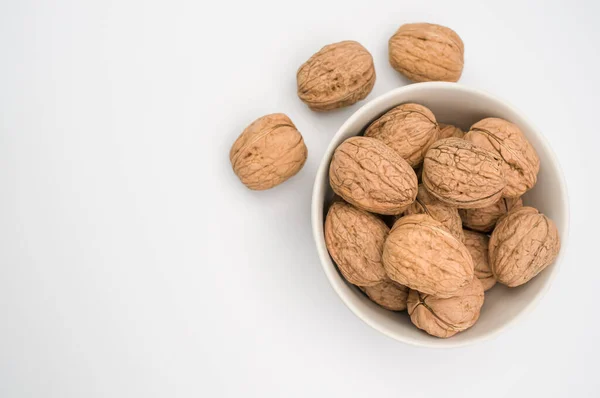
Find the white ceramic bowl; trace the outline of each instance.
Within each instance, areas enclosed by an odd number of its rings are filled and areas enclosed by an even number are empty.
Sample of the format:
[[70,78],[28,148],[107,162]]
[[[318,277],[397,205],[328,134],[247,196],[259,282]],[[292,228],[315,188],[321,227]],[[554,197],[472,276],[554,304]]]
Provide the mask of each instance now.
[[[312,201],[312,214],[313,232],[321,262],[326,275],[335,291],[350,310],[371,327],[396,340],[420,346],[437,347],[452,347],[465,345],[486,339],[498,334],[534,307],[546,292],[557,272],[565,251],[569,218],[567,189],[558,161],[544,137],[522,113],[507,103],[485,92],[453,83],[429,82],[410,85],[393,90],[365,104],[346,121],[333,138],[324,156],[316,176]],[[485,301],[479,320],[473,327],[448,339],[435,338],[416,328],[405,313],[397,313],[385,310],[372,302],[355,287],[346,282],[339,273],[326,249],[323,227],[328,204],[333,195],[328,180],[328,171],[331,158],[336,147],[349,137],[360,134],[374,120],[393,107],[406,102],[419,103],[431,109],[439,122],[457,125],[466,131],[473,123],[486,117],[500,117],[518,125],[535,148],[540,158],[541,166],[536,186],[524,196],[525,204],[536,207],[555,222],[561,238],[562,248],[556,261],[527,284],[516,288],[508,288],[498,284],[486,294]]]

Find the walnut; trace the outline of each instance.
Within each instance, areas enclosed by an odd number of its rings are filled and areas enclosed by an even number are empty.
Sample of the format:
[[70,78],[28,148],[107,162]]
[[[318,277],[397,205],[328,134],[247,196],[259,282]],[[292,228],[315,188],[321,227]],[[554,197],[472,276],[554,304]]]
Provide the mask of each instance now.
[[489,290],[495,285],[496,281],[489,265],[488,256],[488,249],[489,239],[487,235],[467,230],[464,230],[464,243],[472,257],[474,265],[474,274],[481,282],[485,291]]
[[464,226],[475,231],[486,233],[491,232],[495,226],[498,219],[509,211],[514,207],[519,207],[523,205],[522,198],[501,198],[500,200],[486,207],[475,209],[460,209],[459,212]]
[[303,166],[307,158],[307,150],[302,136],[290,119],[284,114],[279,113],[264,116],[256,120],[246,128],[234,143],[230,151],[230,161],[234,172],[247,187],[254,190],[265,190],[280,184],[298,173]]
[[464,138],[464,139],[472,142],[499,155],[503,160],[504,173],[507,184],[503,196],[508,197],[519,197],[535,185],[540,166],[540,162],[537,153],[521,131],[518,126],[505,120],[497,118],[486,118],[474,124]]
[[392,311],[404,311],[407,307],[408,287],[401,285],[389,280],[387,280],[372,286],[360,287],[367,295],[370,299],[382,307]]
[[473,263],[470,255],[464,244],[454,237],[442,224],[426,214],[416,214],[402,217],[394,225],[384,245],[382,261],[389,277],[396,282],[415,290],[440,297],[449,297],[468,284],[473,277]]
[[452,30],[443,26],[425,23],[403,24],[389,40],[389,60],[392,67],[413,81],[417,82],[432,81],[445,81],[454,82],[458,81],[462,73],[464,61],[464,45],[460,37]]
[[415,202],[409,206],[404,213],[405,215],[418,214],[427,214],[444,225],[458,240],[463,241],[464,239],[462,226],[462,222],[456,207],[450,206],[436,199],[427,192],[422,185],[419,185],[418,193]]
[[419,104],[408,103],[396,107],[387,112],[371,124],[365,132],[365,136],[379,139],[395,150],[413,167],[418,166],[423,160],[426,151],[438,138],[439,132],[435,117],[429,109]]
[[338,43],[331,44],[324,47],[301,66],[297,73],[297,91],[299,98],[313,110],[318,111],[326,111],[351,105],[365,98],[371,91],[374,85],[376,77],[372,56],[362,45],[354,41],[343,41]]
[[462,208],[481,208],[494,203],[500,199],[505,187],[505,181],[503,171],[502,160],[499,156],[468,141],[457,138],[447,138],[438,141],[432,145],[426,154],[423,166],[422,182],[426,189],[436,198],[448,204]]
[[399,214],[416,199],[417,191],[417,179],[413,170],[399,154],[377,139],[365,137],[351,137],[342,143],[335,151],[330,166],[329,175],[331,188],[346,201],[365,210],[380,214]]
[[454,296],[447,298],[441,298],[419,292],[415,290],[410,290],[407,302],[408,313],[414,325],[433,336],[444,338],[450,337],[473,326],[479,317],[481,308],[484,302],[484,291],[482,285],[478,278],[473,278],[471,282],[465,287],[456,292]]
[[513,287],[521,285],[529,281],[555,260],[560,248],[560,240],[556,226],[551,220],[536,209],[531,207],[525,206],[514,208],[499,220],[491,236],[489,244],[489,260],[492,271],[498,282]]
[[348,282],[360,286],[368,286],[377,284],[387,279],[381,260],[384,242],[388,234],[389,230],[385,223],[374,215],[358,209],[351,205],[337,200],[332,204],[327,213],[324,230],[326,246],[341,273]]
[[438,125],[440,130],[439,135],[439,139],[450,138],[450,137],[463,138],[465,133],[458,127],[452,125],[440,123]]

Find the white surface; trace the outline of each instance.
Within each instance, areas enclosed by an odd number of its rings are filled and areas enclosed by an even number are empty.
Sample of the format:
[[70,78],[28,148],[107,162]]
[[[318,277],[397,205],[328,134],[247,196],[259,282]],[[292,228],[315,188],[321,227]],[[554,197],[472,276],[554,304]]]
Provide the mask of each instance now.
[[[520,111],[505,101],[483,91],[459,84],[442,82],[429,82],[399,87],[370,101],[353,114],[340,128],[333,138],[325,153],[316,174],[311,209],[313,233],[322,266],[333,288],[348,307],[361,319],[384,334],[399,341],[419,346],[436,348],[466,346],[494,337],[514,324],[535,308],[553,282],[564,260],[568,245],[569,202],[566,184],[557,158],[535,125]],[[555,261],[535,278],[519,288],[496,287],[486,293],[484,306],[476,324],[466,331],[447,339],[442,339],[431,336],[414,327],[406,314],[385,310],[371,301],[356,287],[346,282],[331,259],[326,247],[324,232],[324,215],[334,194],[329,183],[329,168],[332,156],[337,147],[348,138],[365,131],[371,123],[383,114],[398,105],[412,102],[421,104],[429,108],[436,116],[436,121],[455,125],[466,131],[471,125],[485,117],[498,117],[512,122],[518,125],[538,154],[541,164],[536,185],[523,196],[524,205],[534,207],[553,220],[561,237],[561,251]]]
[[[473,396],[597,396],[600,389],[598,375],[598,223],[597,198],[599,133],[597,124],[600,61],[597,1],[496,2],[390,1],[218,2],[135,0],[76,1],[6,0],[0,2],[0,297],[0,397],[188,397]],[[461,82],[508,99],[539,127],[559,156],[567,178],[571,205],[571,233],[565,261],[550,291],[528,318],[494,340],[454,350],[421,349],[398,343],[373,330],[354,316],[334,293],[320,267],[310,228],[310,197],[315,170],[333,134],[358,105],[330,114],[312,114],[295,96],[295,70],[322,45],[344,39],[359,39],[374,55],[378,77],[370,99],[407,82],[387,65],[387,40],[400,23],[415,21],[439,22],[455,28],[466,43],[466,67]],[[309,149],[309,161],[298,176],[270,192],[249,192],[230,171],[227,152],[240,131],[256,117],[275,110],[288,113],[303,133]]]

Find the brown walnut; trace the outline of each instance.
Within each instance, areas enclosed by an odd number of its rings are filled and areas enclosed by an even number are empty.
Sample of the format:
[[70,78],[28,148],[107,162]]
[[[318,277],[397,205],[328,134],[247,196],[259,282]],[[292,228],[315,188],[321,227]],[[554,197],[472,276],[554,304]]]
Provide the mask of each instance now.
[[426,214],[415,214],[400,218],[394,225],[384,245],[383,258],[384,267],[390,279],[396,282],[415,290],[440,297],[449,297],[453,295],[460,289],[469,284],[474,275],[473,264],[470,254],[464,244],[452,235],[442,224]]
[[519,197],[535,185],[540,166],[540,160],[535,150],[526,138],[518,126],[505,120],[497,118],[486,118],[474,124],[463,138],[499,155],[503,160],[504,173],[507,184],[503,196],[508,197]]
[[412,23],[401,26],[389,40],[389,60],[392,67],[413,81],[417,82],[432,81],[445,81],[454,82],[458,81],[462,73],[464,62],[464,45],[457,33],[446,27],[434,24],[422,23]]
[[456,292],[454,296],[446,298],[441,298],[419,292],[415,290],[410,290],[407,302],[408,313],[414,325],[423,330],[429,334],[437,337],[446,338],[450,337],[473,326],[479,317],[481,308],[484,302],[484,291],[482,285],[478,278],[473,278],[471,282],[465,287]]
[[522,198],[501,198],[499,201],[483,208],[473,209],[460,209],[459,212],[462,220],[463,226],[475,231],[486,233],[491,232],[495,226],[498,219],[509,211],[514,207],[519,207],[523,205]]
[[439,135],[439,139],[450,138],[450,137],[463,138],[465,133],[458,127],[452,125],[440,123],[438,124],[440,132]]
[[365,137],[351,137],[342,143],[335,151],[330,166],[329,174],[330,184],[334,192],[350,203],[365,210],[380,214],[399,214],[414,201],[417,194],[417,179],[413,170],[398,153],[377,139]]
[[299,98],[313,110],[318,111],[326,111],[351,105],[365,98],[373,88],[376,77],[372,56],[362,45],[354,41],[344,41],[325,46],[301,66],[297,73],[297,91]]
[[478,208],[487,206],[499,200],[505,188],[505,181],[503,172],[502,159],[495,154],[472,143],[455,137],[440,140],[434,143],[426,153],[423,168],[422,182],[426,189],[436,198],[448,204],[462,208]]
[[551,220],[536,209],[531,207],[523,206],[512,210],[499,220],[491,236],[489,244],[489,259],[491,269],[498,282],[513,287],[521,285],[529,281],[554,261],[560,249],[560,240],[556,226]]
[[280,184],[298,173],[303,166],[307,158],[307,149],[302,136],[290,119],[284,114],[279,113],[264,116],[256,120],[246,128],[234,143],[230,151],[230,161],[234,172],[247,187],[254,190],[265,190]]
[[370,125],[365,132],[365,136],[379,139],[395,150],[413,167],[418,166],[423,160],[425,153],[431,144],[437,140],[439,132],[435,117],[429,109],[419,104],[408,103],[397,106],[384,114]]
[[488,256],[488,249],[489,239],[487,235],[467,230],[464,230],[464,243],[472,257],[474,265],[474,274],[481,282],[485,291],[489,290],[495,285],[496,281],[489,265]]
[[407,306],[408,288],[405,286],[401,285],[389,280],[387,280],[375,285],[362,287],[362,289],[372,301],[384,308],[393,311],[401,311],[405,310]]
[[386,276],[381,259],[384,242],[388,234],[389,229],[382,220],[373,215],[341,201],[337,201],[332,204],[327,213],[324,230],[326,246],[341,273],[348,282],[360,286],[370,286],[375,285],[385,280]]
[[404,213],[405,215],[418,214],[427,214],[444,225],[458,240],[463,241],[464,239],[462,224],[457,208],[446,204],[436,199],[420,184],[416,200],[407,209]]

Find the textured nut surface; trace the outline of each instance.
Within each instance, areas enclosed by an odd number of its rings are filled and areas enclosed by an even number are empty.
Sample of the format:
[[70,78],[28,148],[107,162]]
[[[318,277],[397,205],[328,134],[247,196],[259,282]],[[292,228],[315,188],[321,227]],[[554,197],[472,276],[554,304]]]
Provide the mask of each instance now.
[[387,112],[371,124],[365,132],[365,136],[379,139],[396,151],[413,167],[419,165],[423,160],[425,153],[431,144],[437,140],[439,132],[435,117],[429,109],[419,104],[408,103],[400,105]]
[[369,298],[383,308],[394,311],[404,311],[407,307],[408,287],[396,283],[388,280],[372,286],[367,286],[362,288]]
[[412,321],[417,327],[434,336],[444,338],[450,337],[473,326],[479,317],[481,308],[484,302],[484,291],[482,285],[478,278],[473,278],[470,284],[459,291],[453,296],[448,298],[441,298],[422,293],[415,290],[410,290],[407,302],[408,312]]
[[327,214],[324,230],[326,245],[330,254],[337,265],[339,270],[348,282],[360,286],[376,285],[387,278],[381,260],[384,242],[388,234],[389,230],[385,223],[373,215],[341,201],[336,201],[331,206]]
[[446,204],[436,199],[425,190],[423,186],[419,185],[418,193],[415,202],[408,207],[404,214],[406,215],[417,214],[427,214],[444,225],[458,240],[463,241],[464,238],[463,233],[462,222],[457,208]]
[[463,138],[465,133],[458,127],[452,125],[440,123],[438,125],[440,130],[438,139],[451,138],[449,137]]
[[234,172],[247,187],[254,190],[263,190],[271,188],[285,181],[300,171],[307,159],[307,149],[302,136],[287,115],[279,113],[264,116],[256,120],[246,128],[234,143],[230,151],[230,161]]
[[489,244],[489,255],[490,267],[498,282],[513,287],[521,285],[529,281],[555,260],[560,248],[560,240],[556,226],[551,220],[536,209],[528,206],[523,206],[512,210],[499,220],[491,236]]
[[500,200],[486,207],[475,209],[460,209],[459,212],[462,220],[463,226],[473,230],[486,233],[492,231],[495,226],[498,219],[509,211],[514,207],[519,207],[523,205],[522,198],[501,198]]
[[424,293],[431,294],[441,297],[449,297],[453,295],[460,289],[469,284],[474,275],[473,264],[470,254],[464,244],[454,237],[443,225],[426,214],[417,214],[402,217],[394,225],[384,245],[383,256],[383,263],[388,276],[396,282]]
[[351,105],[365,98],[373,88],[376,77],[372,56],[362,45],[354,41],[344,41],[325,46],[300,67],[297,73],[297,91],[299,98],[313,110],[320,111],[326,111]]
[[495,285],[496,281],[489,265],[488,256],[488,251],[489,239],[487,235],[467,230],[464,230],[464,243],[472,257],[474,265],[474,274],[481,282],[485,292]]
[[462,208],[481,208],[494,203],[499,200],[505,187],[505,182],[501,157],[470,142],[457,138],[447,138],[435,142],[426,153],[422,178],[423,185],[436,198],[448,204]]
[[350,203],[365,210],[380,214],[399,214],[414,201],[417,194],[417,178],[412,168],[392,149],[377,139],[365,137],[351,137],[342,143],[335,151],[330,166],[329,174],[330,184],[334,192]]
[[423,23],[403,24],[389,40],[389,60],[392,67],[413,81],[417,82],[432,81],[442,81],[457,82],[461,75],[464,63],[464,45],[460,37],[452,30],[446,27],[434,24]]
[[464,138],[483,148],[487,149],[499,155],[503,160],[504,173],[507,184],[503,195],[507,197],[519,197],[535,185],[540,166],[540,160],[535,150],[518,127],[514,124],[500,118],[486,118],[474,124]]

